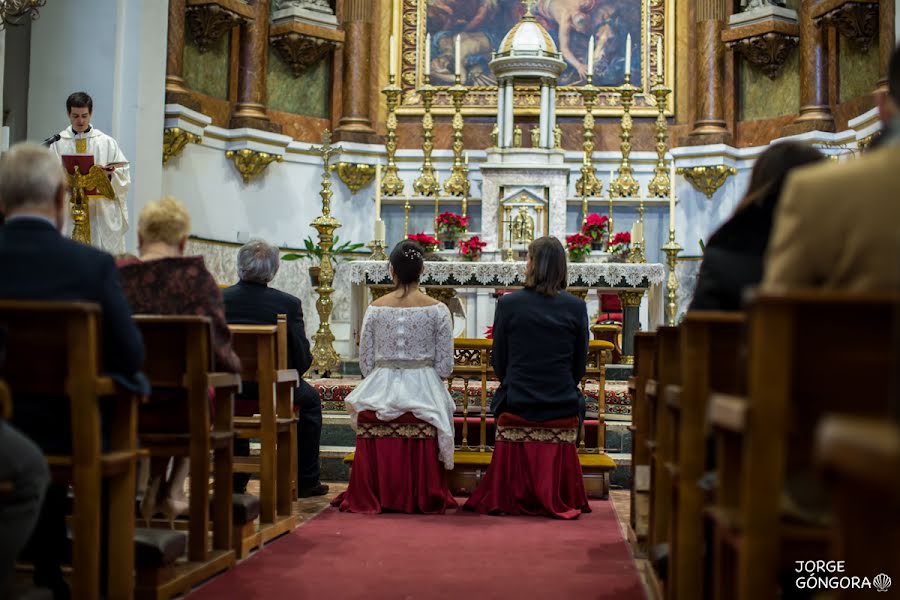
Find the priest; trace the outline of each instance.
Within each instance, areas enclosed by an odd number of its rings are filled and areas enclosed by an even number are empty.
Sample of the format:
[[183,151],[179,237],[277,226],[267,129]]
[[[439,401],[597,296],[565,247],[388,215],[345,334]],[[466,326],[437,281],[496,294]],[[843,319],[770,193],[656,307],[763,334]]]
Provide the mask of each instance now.
[[[100,131],[91,125],[93,100],[86,92],[74,92],[67,98],[66,105],[70,126],[52,138],[51,148],[60,156],[76,154],[93,154],[94,163],[104,168],[109,178],[116,198],[91,197],[88,203],[92,245],[115,255],[123,254],[125,250],[125,234],[128,228],[128,219],[126,196],[130,183],[128,163],[116,140]],[[71,238],[74,223],[68,222],[66,231]]]

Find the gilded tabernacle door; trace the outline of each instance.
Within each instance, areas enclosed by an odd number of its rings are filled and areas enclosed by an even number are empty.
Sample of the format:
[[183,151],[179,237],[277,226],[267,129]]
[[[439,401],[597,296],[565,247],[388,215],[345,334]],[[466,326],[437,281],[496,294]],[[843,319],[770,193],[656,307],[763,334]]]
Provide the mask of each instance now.
[[549,234],[549,213],[548,209],[549,191],[547,187],[532,187],[520,188],[501,188],[497,211],[499,249],[509,249],[517,253],[526,249],[530,241]]

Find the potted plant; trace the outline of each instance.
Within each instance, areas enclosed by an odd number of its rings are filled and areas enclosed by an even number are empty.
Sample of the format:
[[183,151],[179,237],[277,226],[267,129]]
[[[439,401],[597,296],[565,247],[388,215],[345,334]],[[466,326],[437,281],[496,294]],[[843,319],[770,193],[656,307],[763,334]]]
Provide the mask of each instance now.
[[459,255],[465,260],[472,261],[476,261],[480,260],[483,249],[487,244],[481,241],[478,236],[474,236],[466,240],[459,243]]
[[[295,253],[287,253],[282,256],[282,260],[289,261],[297,260],[305,257],[309,257],[318,259],[309,268],[309,275],[313,287],[318,287],[319,283],[320,264],[322,257],[322,250],[318,243],[314,241],[310,236],[303,240],[304,248],[302,251]],[[365,246],[361,243],[344,242],[340,243],[338,236],[334,236],[332,246],[330,252],[330,258],[334,266],[340,260],[340,255],[354,252]]]
[[588,215],[582,228],[581,233],[591,238],[592,250],[598,250],[602,251],[604,244],[608,238],[608,217],[593,213]]
[[406,238],[418,242],[422,247],[426,254],[436,251],[440,246],[440,241],[437,239],[423,232],[413,234],[409,234]]
[[466,232],[468,226],[469,218],[450,212],[444,212],[439,215],[436,222],[436,232],[439,238],[444,244],[444,249],[453,249],[457,238]]
[[631,238],[630,232],[624,231],[615,234],[609,244],[607,250],[612,256],[611,258],[618,262],[624,261],[627,257],[628,252],[630,248]]
[[576,233],[566,237],[566,245],[570,262],[583,262],[591,250],[592,239],[582,233]]

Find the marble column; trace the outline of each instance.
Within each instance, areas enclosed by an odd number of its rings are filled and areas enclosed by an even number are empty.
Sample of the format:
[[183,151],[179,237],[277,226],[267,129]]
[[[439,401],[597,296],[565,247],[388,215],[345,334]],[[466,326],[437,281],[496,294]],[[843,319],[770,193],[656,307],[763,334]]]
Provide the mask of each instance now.
[[548,134],[549,128],[549,84],[543,80],[541,88],[541,97],[539,121],[540,135],[540,147],[544,148],[548,148],[548,140],[553,138]]
[[167,50],[165,95],[167,104],[178,104],[199,111],[200,107],[198,102],[191,97],[183,80],[185,28],[186,0],[169,0]]
[[374,3],[370,0],[344,0],[343,27],[345,34],[345,42],[343,48],[342,111],[336,130],[337,139],[364,143],[377,141],[370,117],[370,93],[373,65],[369,51],[372,31],[372,11]]
[[505,147],[504,143],[505,137],[505,94],[506,88],[501,81],[498,86],[497,123],[497,147],[501,148]]
[[504,138],[504,142],[503,147],[508,148],[513,147],[514,125],[514,87],[512,79],[507,79],[505,83],[506,89],[504,101],[504,112],[505,110],[504,121],[505,129],[503,134]]
[[698,0],[696,10],[697,17],[695,26],[698,56],[696,62],[696,117],[693,129],[685,142],[691,144],[732,143],[732,133],[728,130],[725,118],[724,101],[725,83],[724,54],[725,50],[721,40],[721,35],[725,26],[726,10],[724,0]]
[[240,28],[240,49],[238,75],[238,98],[231,118],[230,127],[235,129],[245,127],[276,132],[280,132],[280,126],[272,122],[266,111],[267,91],[266,85],[267,71],[269,27],[269,0],[256,0],[254,5],[255,13],[252,21],[243,23]]
[[548,98],[548,113],[549,115],[547,129],[548,127],[548,140],[547,147],[552,149],[554,146],[554,132],[556,124],[556,82],[554,81],[550,83]]
[[887,92],[888,82],[888,70],[891,55],[895,46],[895,17],[896,9],[895,2],[889,1],[883,1],[879,3],[879,48],[880,70],[881,78],[879,79],[878,86],[879,91]]
[[812,15],[818,0],[801,0],[799,11],[800,39],[799,45],[800,79],[800,105],[799,114],[792,126],[785,131],[790,135],[813,130],[834,132],[835,125],[828,98],[828,77],[826,31],[815,25]]

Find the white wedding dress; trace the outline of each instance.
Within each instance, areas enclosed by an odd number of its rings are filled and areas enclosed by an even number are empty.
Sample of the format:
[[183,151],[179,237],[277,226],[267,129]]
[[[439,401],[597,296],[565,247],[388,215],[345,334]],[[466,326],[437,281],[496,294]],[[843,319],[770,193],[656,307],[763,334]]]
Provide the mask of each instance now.
[[369,306],[363,321],[360,337],[360,369],[365,379],[344,399],[353,426],[356,430],[358,414],[367,410],[374,411],[379,420],[391,421],[408,412],[436,428],[440,459],[446,469],[453,469],[454,434],[453,419],[455,405],[443,381],[453,371],[453,356],[452,318],[446,305],[440,304],[422,307],[401,307]]

